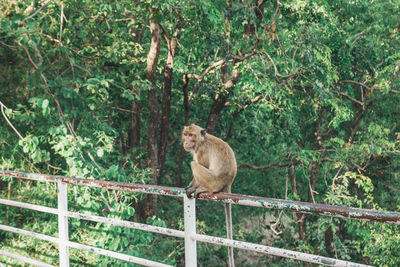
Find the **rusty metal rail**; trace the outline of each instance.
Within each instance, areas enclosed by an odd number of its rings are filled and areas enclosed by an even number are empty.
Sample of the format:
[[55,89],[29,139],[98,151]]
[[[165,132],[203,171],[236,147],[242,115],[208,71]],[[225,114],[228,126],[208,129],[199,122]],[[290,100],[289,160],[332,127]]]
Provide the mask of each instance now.
[[[203,200],[209,200],[241,205],[288,211],[299,212],[309,214],[317,214],[325,216],[371,221],[395,224],[400,224],[400,212],[364,209],[358,208],[331,205],[269,198],[236,194],[220,193],[213,194],[209,193],[201,193],[198,199]],[[135,184],[97,180],[75,178],[63,176],[58,176],[43,174],[28,173],[16,171],[0,170],[0,175],[5,176],[20,178],[31,180],[56,182],[59,180],[67,184],[101,188],[112,190],[126,191],[133,192],[182,197],[185,195],[185,190],[182,188],[151,185]]]
[[[5,176],[45,182],[53,182],[57,184],[58,208],[53,208],[0,198],[0,205],[5,205],[23,208],[58,215],[58,222],[59,234],[57,238],[0,224],[0,230],[12,232],[33,237],[50,242],[58,244],[59,250],[59,263],[61,267],[69,267],[69,248],[75,248],[147,266],[170,266],[168,265],[99,248],[76,243],[69,240],[68,223],[68,218],[74,218],[106,223],[182,238],[185,242],[185,265],[189,267],[197,266],[197,253],[196,242],[206,242],[215,244],[256,251],[272,255],[330,266],[355,266],[360,267],[366,265],[294,251],[224,238],[197,234],[196,229],[195,199],[187,199],[184,189],[179,188],[149,185],[132,184],[97,180],[73,178],[71,177],[29,173],[5,170],[0,170],[0,176]],[[120,220],[68,211],[68,194],[67,185],[72,185],[101,188],[109,190],[113,190],[181,197],[184,199],[184,231]],[[198,199],[210,200],[242,205],[321,215],[362,220],[400,224],[400,212],[381,211],[301,202],[259,197],[221,193],[216,194],[202,193]],[[40,266],[49,266],[45,263],[42,263],[0,250],[0,255],[11,257],[27,262],[34,262]]]

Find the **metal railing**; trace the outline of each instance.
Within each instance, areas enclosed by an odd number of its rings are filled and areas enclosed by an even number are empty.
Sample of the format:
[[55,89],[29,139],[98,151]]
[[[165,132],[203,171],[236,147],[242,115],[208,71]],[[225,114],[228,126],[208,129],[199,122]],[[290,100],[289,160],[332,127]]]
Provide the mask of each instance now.
[[[15,171],[0,170],[0,176],[4,176],[31,180],[57,183],[58,209],[0,198],[0,204],[28,209],[58,215],[58,238],[5,225],[0,224],[0,230],[6,231],[28,236],[58,244],[59,248],[59,263],[61,267],[69,266],[69,248],[83,250],[147,266],[171,266],[165,264],[104,249],[69,241],[68,218],[73,218],[111,224],[175,237],[184,238],[185,246],[185,267],[197,266],[197,260],[196,241],[204,242],[254,251],[276,256],[289,258],[307,262],[331,266],[368,266],[356,263],[284,249],[224,238],[197,234],[196,229],[195,199],[187,199],[184,189],[171,187],[135,184],[75,178],[42,174],[27,173]],[[184,231],[121,220],[68,211],[67,191],[67,185],[73,185],[149,194],[163,195],[184,198]],[[221,193],[213,194],[204,193],[200,195],[200,199],[204,199],[242,205],[299,212],[311,214],[318,214],[326,216],[400,224],[400,212],[393,212],[363,209],[302,202],[232,194]],[[51,266],[51,265],[2,250],[0,250],[0,255],[38,266]]]

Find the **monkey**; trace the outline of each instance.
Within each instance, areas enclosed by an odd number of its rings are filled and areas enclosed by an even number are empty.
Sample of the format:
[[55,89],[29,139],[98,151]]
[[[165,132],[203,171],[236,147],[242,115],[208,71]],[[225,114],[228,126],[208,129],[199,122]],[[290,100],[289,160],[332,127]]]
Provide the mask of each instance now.
[[186,189],[187,196],[190,198],[193,192],[196,198],[201,193],[207,191],[211,193],[222,192],[231,193],[231,185],[237,173],[237,166],[234,152],[228,144],[219,138],[205,132],[207,131],[192,123],[190,126],[186,126],[183,131],[182,136],[183,145],[185,150],[192,153],[193,157],[193,161],[191,163],[191,167],[194,177],[192,181]]
[[[235,155],[230,146],[223,140],[206,132],[206,130],[194,124],[184,127],[182,134],[182,138],[183,148],[192,154],[193,160],[191,163],[193,178],[189,185],[185,188],[187,197],[191,199],[192,195],[196,198],[203,192],[208,192],[212,193],[223,192],[230,193],[232,184],[237,174],[237,165]],[[225,203],[225,208],[227,235],[228,239],[232,239],[232,226],[231,203]],[[228,265],[232,267],[234,263],[233,247],[228,247]]]

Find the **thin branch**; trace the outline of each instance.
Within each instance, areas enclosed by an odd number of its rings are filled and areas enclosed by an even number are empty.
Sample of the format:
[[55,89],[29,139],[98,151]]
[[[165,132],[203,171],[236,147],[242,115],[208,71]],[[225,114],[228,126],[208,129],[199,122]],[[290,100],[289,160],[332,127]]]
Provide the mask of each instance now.
[[18,46],[13,46],[5,43],[1,41],[0,40],[0,44],[9,48],[12,49],[18,48]]
[[27,17],[23,19],[23,20],[18,23],[20,25],[26,21],[27,20],[32,18],[36,15],[43,9],[52,1],[50,0],[46,0],[38,10],[37,10],[33,13]]
[[257,166],[247,163],[242,163],[237,166],[237,168],[248,168],[256,170],[258,170],[270,168],[276,166],[280,167],[284,167],[288,166],[293,163],[288,163],[280,164],[280,161],[278,161],[273,163],[272,163],[268,165],[262,166]]
[[343,80],[339,81],[335,84],[348,83],[361,86],[369,90],[370,90],[372,89],[363,83],[351,80]]
[[262,53],[260,52],[259,52],[255,50],[255,51],[251,52],[253,53],[246,54],[243,56],[233,56],[231,61],[233,61],[233,63],[236,63],[241,62],[253,56]]
[[214,63],[205,69],[201,75],[199,77],[197,82],[193,88],[193,89],[189,97],[189,102],[191,101],[199,86],[202,81],[207,74],[213,69],[219,66],[222,66],[225,62],[225,58]]
[[7,108],[0,100],[1,111],[3,116],[7,122],[14,131],[19,137],[21,140],[25,140],[24,139],[22,136],[9,120],[4,111],[4,107]]
[[18,41],[15,42],[25,51],[25,52],[27,56],[29,61],[35,69],[36,71],[38,68],[38,67],[34,61],[33,60],[27,48],[24,46]]
[[59,39],[61,43],[62,40],[62,33],[63,27],[64,11],[64,4],[65,3],[61,2],[61,7],[60,22],[60,34]]
[[187,78],[193,79],[192,78],[199,80],[201,77],[200,75],[194,74],[185,74]]
[[[95,57],[87,56],[83,55],[79,53],[80,52],[76,50],[64,45],[60,40],[56,39],[51,36],[47,34],[44,34],[45,37],[49,40],[59,44],[59,45],[68,49],[74,53],[75,55],[88,59],[95,59],[100,57],[98,56],[93,56]],[[88,72],[87,70],[84,71]],[[76,65],[73,66],[76,67]]]
[[333,90],[331,92],[345,97],[353,102],[358,104],[363,107],[364,107],[364,102],[362,102],[348,95],[348,94]]
[[275,76],[277,76],[281,78],[290,78],[298,75],[299,73],[300,72],[293,73],[286,75],[284,75],[280,74],[275,64],[273,59],[272,58],[268,53],[264,52],[267,56],[271,63],[273,67],[275,72]]

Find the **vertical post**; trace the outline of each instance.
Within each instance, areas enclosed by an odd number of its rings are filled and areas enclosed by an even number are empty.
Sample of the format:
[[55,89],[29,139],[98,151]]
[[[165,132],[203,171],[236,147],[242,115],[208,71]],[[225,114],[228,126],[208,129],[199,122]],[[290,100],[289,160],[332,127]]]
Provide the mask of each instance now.
[[[233,240],[233,234],[232,217],[231,204],[229,203],[225,203],[225,207],[226,223],[227,239]],[[235,265],[234,258],[234,254],[233,247],[228,247],[228,266],[230,267],[234,267]]]
[[195,202],[195,198],[189,199],[185,194],[184,199],[184,221],[185,239],[184,237],[185,243],[185,267],[197,267],[197,253],[196,240],[193,239],[194,235],[196,235],[196,225]]
[[68,210],[67,185],[67,184],[58,179],[57,183],[58,187],[58,222],[59,244],[59,267],[69,267],[69,249],[67,244],[69,239],[68,226],[68,217],[65,215]]

